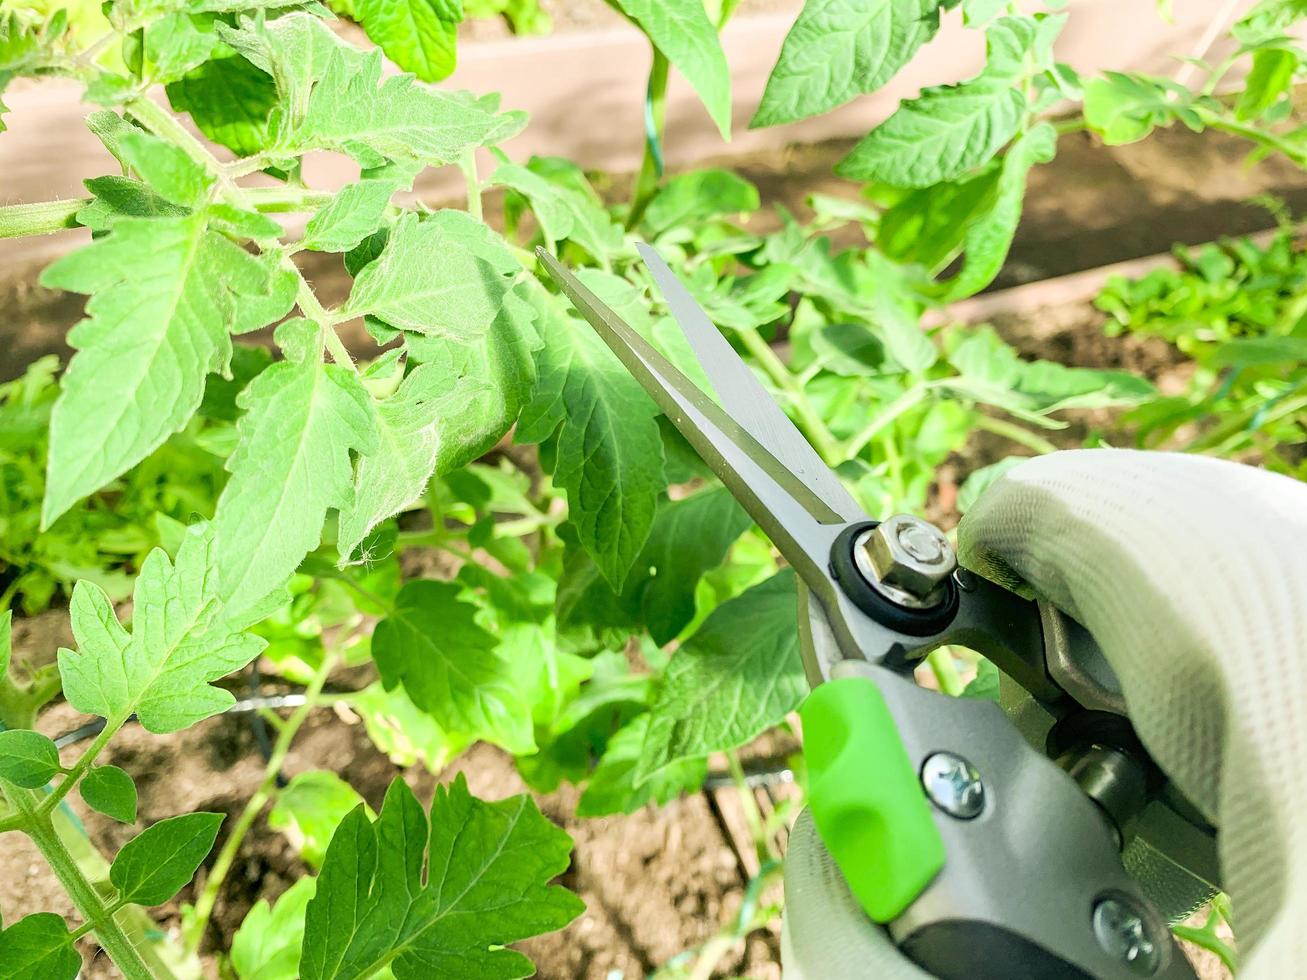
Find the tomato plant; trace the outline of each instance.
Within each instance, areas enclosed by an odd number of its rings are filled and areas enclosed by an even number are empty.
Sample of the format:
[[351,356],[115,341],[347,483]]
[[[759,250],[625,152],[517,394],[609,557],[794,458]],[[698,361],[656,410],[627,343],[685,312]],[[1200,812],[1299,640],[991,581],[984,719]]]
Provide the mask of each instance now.
[[[733,2],[612,0],[653,44],[645,159],[628,202],[605,202],[580,167],[558,157],[515,160],[502,148],[528,121],[495,97],[430,86],[453,69],[461,3],[336,0],[378,49],[345,41],[320,3],[289,0],[118,0],[65,7],[6,3],[0,25],[0,80],[58,75],[84,82],[89,126],[122,168],[86,181],[89,198],[0,207],[0,235],[16,236],[84,226],[94,237],[44,270],[43,284],[89,297],[65,368],[45,359],[0,390],[0,545],[6,602],[29,614],[66,599],[76,644],[49,665],[10,655],[8,618],[0,632],[0,829],[29,835],[69,894],[82,921],[36,912],[0,931],[0,961],[47,977],[75,976],[87,936],[130,978],[192,974],[243,838],[261,818],[292,836],[311,875],[252,910],[221,959],[238,977],[527,976],[532,964],[505,945],[567,925],[583,906],[552,879],[567,867],[571,841],[523,795],[488,803],[455,779],[425,807],[398,776],[376,815],[338,774],[315,770],[279,778],[293,740],[315,707],[348,706],[394,762],[437,772],[476,740],[502,747],[534,790],[582,783],[581,815],[627,812],[701,786],[710,753],[736,750],[784,719],[803,697],[792,576],[607,349],[535,275],[534,244],[560,252],[584,280],[689,374],[700,372],[636,258],[637,239],[655,243],[871,513],[924,508],[938,464],[982,430],[1024,454],[1049,451],[1069,409],[1157,406],[1153,385],[1136,375],[1024,359],[988,327],[921,328],[921,313],[983,290],[999,272],[1018,224],[1028,172],[1054,156],[1058,133],[1086,128],[1113,144],[1173,123],[1229,131],[1300,163],[1307,151],[1289,99],[1300,52],[1284,35],[1297,7],[1266,0],[1235,27],[1240,53],[1203,71],[1199,85],[1115,72],[1085,80],[1052,54],[1066,13],[1021,14],[993,0],[962,0],[965,26],[985,33],[987,64],[974,79],[924,90],[867,135],[837,168],[862,194],[812,200],[810,220],[779,212],[777,231],[760,232],[758,189],[726,169],[662,175],[663,108],[669,70],[683,73],[724,135],[730,135],[730,73],[717,36]],[[187,812],[148,825],[105,864],[65,814],[70,793],[113,821],[137,822],[134,774],[99,760],[124,724],[166,736],[233,707],[232,680],[254,664],[301,689],[297,707],[275,720],[263,781],[236,818]],[[752,124],[779,124],[825,111],[886,83],[936,31],[946,2],[808,2],[787,38]],[[87,745],[61,750],[37,728],[38,712],[55,697],[102,722]],[[430,209],[403,196],[424,168],[460,168],[467,207]],[[325,304],[303,269],[308,252],[336,254],[352,283],[342,304]],[[334,193],[308,186],[301,162],[317,151],[347,155],[359,177]],[[202,885],[190,891],[180,936],[156,944],[144,909],[173,899],[208,862]],[[468,11],[506,16],[523,31],[545,26],[534,2],[477,2]],[[944,690],[963,689],[948,652],[930,658]],[[1223,95],[1222,78],[1245,60],[1252,69],[1236,100]],[[504,195],[503,224],[483,220],[486,192]],[[412,557],[436,554],[438,573],[414,576]],[[974,474],[964,504],[1007,463]],[[777,857],[774,835],[762,828],[758,848]],[[383,74],[382,53],[405,71]]]

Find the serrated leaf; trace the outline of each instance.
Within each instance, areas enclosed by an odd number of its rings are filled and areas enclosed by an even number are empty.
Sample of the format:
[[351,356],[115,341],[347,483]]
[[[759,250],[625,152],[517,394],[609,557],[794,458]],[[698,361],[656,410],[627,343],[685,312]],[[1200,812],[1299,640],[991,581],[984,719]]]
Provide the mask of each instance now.
[[964,25],[971,28],[982,27],[1004,10],[1007,6],[1007,0],[962,0],[962,6]]
[[303,877],[283,893],[271,907],[265,899],[260,899],[248,912],[231,940],[231,964],[240,980],[298,980],[306,907],[316,890],[316,878]]
[[110,175],[85,181],[85,185],[94,198],[76,214],[78,222],[97,233],[108,232],[120,219],[135,217],[142,218],[184,216],[189,210],[165,199],[143,182],[129,177]]
[[349,814],[332,840],[315,894],[307,909],[301,969],[305,980],[346,980],[367,977],[388,963],[397,980],[450,977],[508,980],[532,975],[534,967],[523,954],[504,948],[509,943],[561,928],[583,911],[583,904],[567,890],[546,883],[566,869],[572,844],[567,835],[544,818],[526,794],[489,804],[472,797],[461,773],[451,785],[437,787],[429,819],[402,780],[393,781],[377,822],[369,822],[361,808]]
[[26,916],[0,932],[0,980],[76,980],[82,965],[82,959],[73,945],[67,928],[61,916],[46,911]]
[[78,643],[78,652],[60,648],[57,658],[66,698],[77,710],[121,722],[135,711],[142,726],[155,734],[173,732],[226,709],[235,701],[230,692],[211,686],[211,682],[247,664],[263,648],[263,640],[232,629],[219,600],[213,526],[198,525],[190,527],[173,563],[160,548],[148,554],[135,584],[133,630],[129,635],[118,622],[108,596],[97,586],[82,580],[75,587],[70,608],[73,633]]
[[998,669],[987,659],[981,658],[977,663],[977,674],[965,687],[960,696],[965,698],[989,700],[997,703],[1000,699],[1000,677]]
[[42,525],[47,527],[75,502],[139,462],[186,422],[201,402],[206,373],[226,371],[231,354],[230,329],[249,326],[244,306],[269,294],[268,267],[229,240],[209,230],[203,215],[151,219],[125,219],[115,222],[110,233],[49,266],[40,279],[45,286],[90,294],[86,318],[69,331],[68,343],[78,351],[68,366],[51,420],[50,446]]
[[940,0],[807,0],[786,38],[750,128],[790,122],[827,111],[886,84],[938,30]]
[[837,174],[851,179],[874,180],[900,187],[924,187],[960,176],[988,161],[1016,132],[1025,114],[1025,99],[1019,90],[983,77],[964,84],[924,89],[918,99],[903,103],[891,117],[871,131],[836,168]]
[[354,0],[352,16],[361,24],[371,40],[378,45],[395,64],[426,82],[440,81],[451,73],[456,65],[457,28],[463,17],[462,0]]
[[971,509],[983,493],[1006,472],[1027,459],[1027,457],[1009,456],[996,462],[982,467],[972,472],[963,483],[958,493],[956,505],[958,512],[964,514]]
[[359,272],[342,313],[347,316],[371,315],[400,330],[472,340],[489,328],[522,267],[506,248],[486,235],[474,240],[459,228],[460,219],[441,220],[440,214],[421,222],[416,214],[407,213],[392,227],[382,255]]
[[520,164],[502,163],[497,167],[488,180],[489,184],[507,187],[527,198],[539,224],[544,238],[551,247],[567,238],[571,237],[575,223],[573,211],[574,200],[566,189],[552,182],[545,177]]
[[966,232],[974,222],[988,212],[993,203],[1000,170],[996,163],[974,176],[958,182],[948,182],[913,191],[901,197],[882,214],[877,230],[877,245],[886,256],[896,261],[907,263],[916,262],[931,270],[941,269],[962,245]]
[[86,804],[98,812],[124,823],[134,823],[137,813],[137,793],[135,785],[130,776],[122,769],[115,765],[94,766],[82,779],[79,785],[79,791]]
[[699,96],[724,138],[730,139],[731,117],[730,73],[715,27],[708,17],[702,0],[612,0],[613,4],[640,27],[671,64],[682,73]]
[[281,103],[273,117],[270,150],[292,156],[314,149],[346,152],[368,167],[378,166],[386,159],[414,159],[434,165],[456,161],[468,150],[497,143],[519,132],[526,120],[523,113],[499,111],[497,94],[480,97],[426,87],[407,74],[381,79],[381,52],[363,53],[332,33],[320,20],[306,14],[293,13],[262,25],[247,18],[238,29],[219,29],[225,41],[275,78]]
[[1087,126],[1099,134],[1107,145],[1121,145],[1143,139],[1157,126],[1169,125],[1183,112],[1193,96],[1185,87],[1168,80],[1141,75],[1109,71],[1085,83],[1083,112]]
[[989,212],[975,221],[964,236],[965,257],[963,267],[953,278],[942,283],[941,302],[952,302],[979,292],[997,276],[1008,253],[1021,213],[1028,172],[1034,165],[1051,161],[1056,151],[1056,132],[1050,124],[1041,123],[1024,133],[1005,154],[995,191],[994,205]]
[[117,143],[118,151],[126,164],[136,171],[143,181],[164,198],[172,203],[186,207],[193,207],[203,198],[215,179],[202,167],[183,152],[179,147],[146,133],[137,131],[124,133]]
[[1252,45],[1284,34],[1288,28],[1307,15],[1307,0],[1261,0],[1233,26],[1232,33],[1243,44]]
[[304,861],[312,867],[320,867],[332,835],[347,814],[365,801],[355,789],[334,773],[320,769],[298,773],[278,794],[267,819],[270,827],[286,833]]
[[197,11],[165,13],[149,21],[142,30],[143,39],[140,48],[141,59],[140,74],[145,82],[158,84],[165,84],[176,80],[208,60],[221,45],[214,26],[216,20],[212,15]]
[[1236,105],[1236,116],[1243,121],[1258,118],[1284,95],[1291,88],[1295,74],[1299,66],[1299,57],[1295,51],[1283,48],[1262,48],[1253,53],[1252,66]]
[[622,250],[624,233],[621,225],[614,221],[582,171],[569,161],[552,157],[533,157],[526,167],[512,164],[500,165],[490,180],[510,187],[527,198],[541,225],[543,234],[556,243],[567,238],[585,249],[601,263]]
[[300,246],[314,251],[345,252],[354,248],[380,226],[391,198],[396,191],[409,189],[421,165],[405,161],[386,165],[376,170],[363,172],[359,181],[344,187],[310,219]]
[[459,585],[431,580],[415,580],[402,587],[391,614],[377,625],[372,639],[372,653],[387,690],[402,684],[414,704],[431,715],[446,732],[472,735],[492,741],[514,752],[529,752],[534,748],[530,712],[514,682],[510,663],[496,652],[497,638],[477,623],[477,606],[461,598]]
[[731,545],[752,523],[726,488],[714,487],[675,501],[662,501],[647,541],[620,596],[600,577],[594,562],[569,557],[559,582],[557,601],[560,627],[583,623],[599,627],[632,627],[643,623],[656,643],[664,645],[679,635],[695,616],[695,593],[702,576],[723,562]]
[[741,746],[794,710],[808,691],[799,654],[794,573],[787,569],[716,608],[695,634],[676,651],[665,670],[650,714],[649,729],[634,773],[637,785],[669,764]]
[[377,434],[371,399],[353,372],[337,365],[322,363],[318,349],[319,326],[303,319],[289,321],[277,329],[277,341],[289,358],[266,369],[240,394],[237,404],[246,411],[238,424],[239,443],[226,465],[232,476],[219,498],[213,523],[218,545],[218,574],[222,596],[233,616],[253,608],[282,586],[306,554],[318,545],[327,509],[347,507],[353,496],[351,452],[369,453],[376,448]]
[[351,706],[362,718],[369,737],[375,746],[397,766],[406,767],[420,763],[430,772],[438,774],[472,742],[472,736],[452,736],[441,728],[430,715],[418,708],[400,686],[388,692],[378,680],[352,699]]
[[621,813],[629,814],[650,803],[664,805],[682,794],[701,789],[707,774],[707,761],[703,758],[683,759],[665,766],[640,784],[636,784],[635,771],[647,733],[650,715],[645,712],[618,731],[610,740],[577,805],[576,816],[586,818]]
[[653,238],[674,227],[688,227],[706,218],[735,213],[756,211],[760,205],[758,190],[752,183],[730,171],[714,168],[694,171],[672,177],[649,203],[642,222],[648,234]]
[[61,765],[57,748],[50,738],[34,731],[16,729],[0,731],[0,779],[26,789],[37,789],[46,785],[60,769]]
[[225,816],[218,813],[196,812],[165,819],[155,823],[123,846],[115,857],[110,869],[110,881],[118,890],[118,899],[123,902],[147,906],[159,905],[169,900],[194,877],[196,871],[213,846],[216,836]]
[[270,144],[269,116],[277,104],[277,89],[272,77],[238,54],[209,60],[182,78],[167,85],[166,91],[172,107],[179,112],[187,112],[203,134],[215,142],[227,147],[239,156],[253,155]]
[[648,535],[656,509],[657,497],[665,485],[662,442],[656,421],[656,409],[646,393],[587,324],[547,308],[541,327],[545,343],[537,355],[537,387],[531,403],[523,410],[516,434],[519,443],[541,442],[558,431],[558,448],[553,474],[555,482],[567,492],[570,520],[575,524],[581,544],[589,552],[610,584],[620,591]]

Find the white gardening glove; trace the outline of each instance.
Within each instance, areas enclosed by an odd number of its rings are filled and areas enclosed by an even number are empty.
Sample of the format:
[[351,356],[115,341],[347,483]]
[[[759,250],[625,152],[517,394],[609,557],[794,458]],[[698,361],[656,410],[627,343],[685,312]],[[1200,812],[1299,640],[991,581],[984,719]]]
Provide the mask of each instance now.
[[[1084,450],[1056,453],[1020,465],[994,484],[962,522],[958,538],[962,563],[996,581],[1048,599],[1091,631],[1120,678],[1133,723],[1144,745],[1182,791],[1220,827],[1220,856],[1245,966],[1240,980],[1280,980],[1307,975],[1307,485],[1256,469],[1205,457],[1119,450]],[[791,835],[785,873],[786,911],[782,943],[785,980],[894,980],[928,976],[899,956],[882,930],[871,924],[853,899],[804,812]]]

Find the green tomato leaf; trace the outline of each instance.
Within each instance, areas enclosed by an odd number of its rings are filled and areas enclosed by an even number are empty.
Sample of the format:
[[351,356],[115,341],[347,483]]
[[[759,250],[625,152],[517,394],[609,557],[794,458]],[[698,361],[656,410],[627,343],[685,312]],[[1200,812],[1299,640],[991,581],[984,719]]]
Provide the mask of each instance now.
[[405,161],[388,164],[376,170],[363,172],[359,181],[343,188],[309,220],[301,246],[310,251],[346,252],[354,248],[381,225],[391,198],[396,191],[409,189],[421,168],[420,164]]
[[674,176],[662,187],[648,205],[642,223],[648,235],[653,238],[672,228],[687,228],[712,217],[736,213],[757,211],[760,205],[758,190],[752,183],[730,171],[719,169],[704,169]]
[[165,819],[155,823],[123,846],[115,857],[110,869],[110,881],[118,889],[120,901],[147,906],[155,906],[166,902],[191,880],[201,863],[211,850],[225,815],[217,813],[196,812]]
[[265,899],[260,899],[248,912],[231,940],[231,964],[240,980],[298,980],[306,906],[315,893],[316,878],[303,877],[281,895],[271,907]]
[[241,393],[237,402],[246,412],[238,424],[239,443],[226,465],[232,475],[218,502],[213,523],[219,547],[219,575],[222,596],[234,616],[247,613],[283,584],[308,552],[318,545],[327,509],[347,507],[353,496],[350,451],[366,454],[376,449],[377,435],[372,401],[354,373],[337,365],[324,364],[317,353],[318,325],[299,318],[280,325],[276,337],[288,359],[270,366]]
[[29,915],[0,932],[0,980],[75,980],[81,970],[82,959],[73,945],[67,928],[61,916],[47,912]]
[[482,737],[518,754],[534,750],[530,711],[513,680],[512,665],[496,652],[497,638],[477,623],[477,606],[461,597],[459,585],[431,580],[415,580],[402,587],[391,614],[377,625],[372,639],[372,653],[387,691],[401,685],[415,704],[432,716],[445,732]]
[[730,139],[731,117],[730,73],[715,27],[708,17],[702,0],[612,0],[613,4],[641,28],[653,44],[685,77],[699,96],[724,138]]
[[1232,33],[1243,44],[1251,46],[1282,35],[1299,20],[1307,15],[1307,0],[1261,0],[1233,26]]
[[462,0],[354,0],[352,16],[361,24],[371,40],[378,45],[395,64],[426,82],[440,81],[451,73],[456,65],[457,26],[463,19]]
[[962,0],[963,21],[965,26],[972,28],[983,27],[1007,7],[1007,0]]
[[613,736],[577,805],[576,816],[586,818],[621,813],[629,814],[648,804],[664,805],[684,793],[697,791],[702,787],[707,774],[707,761],[703,758],[681,759],[662,768],[638,785],[635,778],[636,768],[647,733],[651,715],[644,712]]
[[235,700],[228,691],[211,686],[211,682],[247,664],[262,649],[264,641],[233,629],[219,601],[213,526],[196,525],[189,528],[173,563],[162,549],[154,549],[145,560],[135,586],[132,634],[120,626],[108,596],[97,586],[82,580],[75,587],[70,608],[73,631],[79,650],[59,649],[58,662],[66,698],[77,710],[118,721],[135,712],[143,727],[157,734],[175,731],[227,709]]
[[1253,53],[1252,68],[1247,77],[1244,90],[1240,94],[1236,108],[1236,116],[1241,120],[1257,119],[1291,89],[1299,64],[1299,58],[1295,51],[1283,48],[1262,48]]
[[534,398],[523,411],[515,437],[522,443],[542,442],[558,431],[558,445],[553,470],[555,482],[567,492],[570,520],[575,524],[580,541],[612,586],[620,590],[650,531],[660,491],[665,487],[663,450],[653,402],[587,323],[556,313],[555,300],[550,298],[542,323],[545,344],[537,354],[538,379]]
[[662,501],[646,544],[633,566],[631,575],[619,596],[603,580],[594,562],[570,551],[558,586],[557,615],[562,628],[582,623],[598,627],[632,627],[643,623],[656,643],[664,645],[676,638],[694,617],[696,589],[701,578],[724,561],[731,545],[752,524],[749,518],[726,488],[718,486],[675,501]]
[[502,308],[483,336],[467,343],[407,335],[409,355],[423,361],[406,376],[395,393],[377,403],[378,448],[356,463],[354,501],[341,509],[337,548],[345,558],[378,522],[408,507],[421,496],[431,476],[453,472],[484,453],[508,431],[531,392],[534,375],[532,351],[540,346],[534,326],[535,310],[521,297],[521,287],[505,296]]
[[213,184],[214,178],[202,167],[188,156],[177,146],[143,132],[136,131],[123,134],[118,144],[118,150],[126,164],[137,172],[143,181],[164,198],[174,204],[191,207],[200,202]]
[[966,232],[977,219],[988,213],[993,204],[1000,171],[996,163],[973,177],[957,182],[946,182],[910,192],[902,196],[882,214],[877,232],[877,245],[886,256],[898,262],[909,263],[915,262],[931,270],[942,269],[962,245]]
[[61,768],[58,750],[53,741],[44,735],[33,731],[16,729],[0,731],[0,778],[22,788],[37,789],[45,786]]
[[166,90],[171,105],[177,112],[187,112],[201,132],[210,139],[230,149],[239,156],[253,155],[271,144],[269,118],[277,103],[277,88],[271,76],[236,53],[207,61],[178,80],[167,85]]
[[553,182],[524,165],[502,162],[489,177],[488,184],[506,187],[526,198],[540,226],[543,237],[552,246],[571,237],[577,224],[574,216],[575,196],[569,193],[568,189]]
[[215,30],[215,19],[211,14],[178,12],[164,14],[153,19],[143,28],[143,42],[140,48],[141,60],[140,73],[145,81],[164,85],[179,78],[208,60],[221,45]]
[[106,765],[93,767],[82,779],[79,785],[80,794],[89,807],[122,823],[133,823],[137,816],[137,790],[129,774],[117,766]]
[[923,187],[956,178],[986,163],[1015,134],[1025,115],[1026,107],[1023,93],[1007,84],[983,77],[958,85],[923,89],[919,98],[902,103],[896,113],[872,130],[836,168],[837,174],[851,179],[880,181],[897,187]]
[[107,235],[53,263],[41,276],[43,285],[90,294],[86,318],[69,331],[68,343],[78,351],[65,373],[50,425],[50,447],[42,526],[47,527],[71,505],[142,460],[190,418],[201,401],[206,373],[225,373],[231,356],[230,330],[259,327],[287,311],[268,309],[273,288],[269,266],[226,238],[209,230],[203,215],[151,219],[122,219]]
[[1028,457],[1009,456],[997,462],[980,468],[972,472],[963,483],[958,493],[956,505],[958,512],[964,514],[973,507],[984,491],[1008,471],[1017,465],[1025,461]]
[[960,696],[966,698],[989,700],[997,703],[1000,699],[1000,677],[998,669],[987,659],[981,658],[977,663],[977,674],[966,686]]
[[418,708],[401,687],[386,691],[382,682],[375,682],[352,699],[351,706],[362,718],[369,737],[375,746],[397,766],[406,767],[419,763],[434,774],[438,774],[474,740],[469,736],[454,736],[445,732],[430,715]]
[[1107,145],[1120,145],[1144,139],[1155,127],[1169,125],[1177,118],[1184,118],[1193,97],[1188,89],[1169,80],[1142,75],[1108,71],[1084,84],[1084,118],[1088,127],[1099,134]]
[[795,709],[808,691],[800,658],[793,571],[785,570],[716,608],[695,634],[678,649],[667,666],[650,713],[649,727],[633,777],[638,785],[673,762],[742,746]]
[[314,897],[308,904],[302,958],[303,980],[346,980],[368,977],[388,963],[397,980],[437,977],[472,977],[501,980],[530,976],[534,967],[524,955],[503,947],[513,942],[562,928],[584,910],[581,901],[563,888],[546,884],[568,867],[571,839],[541,815],[527,794],[488,804],[471,796],[461,773],[451,785],[437,787],[429,819],[402,779],[393,781],[377,821],[371,823],[360,807],[343,821],[330,844]]
[[333,772],[313,770],[297,774],[278,794],[274,805],[268,815],[269,826],[286,834],[307,864],[316,868],[321,866],[330,840],[341,821],[357,806],[366,805],[356,790]]
[[505,247],[487,234],[472,239],[462,225],[475,219],[446,217],[443,211],[432,220],[420,221],[417,214],[407,213],[393,226],[382,254],[358,273],[349,297],[341,312],[347,316],[371,315],[398,329],[471,341],[490,327],[522,267]]
[[85,180],[85,185],[93,195],[93,200],[76,213],[78,222],[96,233],[108,232],[124,217],[142,218],[184,216],[189,210],[167,200],[143,182],[129,177],[111,175]]
[[987,286],[997,276],[1008,253],[1021,213],[1028,172],[1034,165],[1051,161],[1056,151],[1056,132],[1050,124],[1040,123],[1022,135],[1005,154],[996,187],[993,207],[987,214],[976,219],[964,236],[965,258],[963,268],[951,279],[942,284],[941,301],[947,303],[975,294]]
[[786,38],[778,60],[768,80],[761,103],[749,126],[755,128],[795,121],[830,110],[862,94],[874,91],[889,81],[938,30],[940,0],[805,0],[804,7]]
[[219,27],[223,40],[275,79],[280,102],[271,119],[270,151],[293,157],[313,149],[346,152],[368,168],[378,166],[386,159],[414,159],[433,165],[455,162],[467,151],[499,142],[517,133],[525,123],[524,113],[498,111],[498,95],[480,97],[426,87],[406,73],[381,80],[381,52],[364,53],[335,35],[321,20],[308,14],[294,13],[263,23],[245,18],[238,29]]

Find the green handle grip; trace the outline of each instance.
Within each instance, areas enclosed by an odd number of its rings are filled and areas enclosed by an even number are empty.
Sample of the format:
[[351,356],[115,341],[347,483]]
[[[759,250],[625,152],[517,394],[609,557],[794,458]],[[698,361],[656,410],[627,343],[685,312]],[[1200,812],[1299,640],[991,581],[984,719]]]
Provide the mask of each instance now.
[[809,778],[808,805],[821,838],[860,904],[872,920],[883,924],[897,917],[923,891],[945,863],[945,848],[918,777],[881,692],[871,679],[847,676],[817,686],[800,708]]

